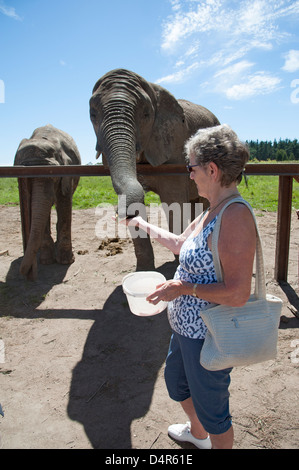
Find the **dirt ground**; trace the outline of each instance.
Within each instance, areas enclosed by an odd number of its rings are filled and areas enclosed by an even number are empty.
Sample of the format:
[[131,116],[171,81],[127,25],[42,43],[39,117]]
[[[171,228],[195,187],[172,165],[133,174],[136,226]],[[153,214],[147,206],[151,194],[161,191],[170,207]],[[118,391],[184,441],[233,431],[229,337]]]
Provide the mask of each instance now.
[[[165,311],[158,315],[146,318],[137,317],[130,312],[121,284],[124,275],[135,270],[135,257],[132,242],[127,239],[103,244],[105,228],[96,237],[94,228],[101,218],[94,210],[73,211],[73,244],[76,260],[71,266],[39,266],[39,276],[36,282],[25,281],[18,273],[23,251],[19,207],[0,207],[0,400],[0,449],[194,449],[191,444],[178,444],[168,437],[167,430],[169,424],[186,421],[179,405],[169,399],[165,387],[163,373],[170,333]],[[276,214],[259,212],[257,218],[263,242],[267,284],[268,291],[281,297],[284,302],[279,334],[279,347],[277,359],[260,364],[233,369],[230,390],[236,449],[298,449],[299,437],[298,401],[299,333],[298,304],[298,263],[299,221],[294,210],[292,223],[288,283],[281,287],[273,280],[276,237]],[[154,242],[157,269],[169,279],[173,276],[176,265],[172,254]],[[51,222],[55,230],[55,210]]]

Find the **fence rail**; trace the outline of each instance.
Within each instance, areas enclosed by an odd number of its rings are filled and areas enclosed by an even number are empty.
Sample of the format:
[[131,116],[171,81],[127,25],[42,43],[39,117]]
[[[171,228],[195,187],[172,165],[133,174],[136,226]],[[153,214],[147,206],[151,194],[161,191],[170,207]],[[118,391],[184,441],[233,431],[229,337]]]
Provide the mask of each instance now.
[[[70,176],[110,176],[110,171],[102,165],[89,165],[49,166],[6,166],[0,167],[0,177],[23,177]],[[293,163],[248,163],[245,168],[245,174],[250,175],[267,175],[290,176],[299,177],[299,164]],[[166,164],[155,167],[148,164],[136,164],[138,174],[148,175],[153,174],[177,174],[186,173],[186,169],[185,165]]]
[[[279,282],[287,282],[289,253],[290,236],[292,201],[293,179],[299,182],[299,164],[295,163],[248,163],[245,168],[245,175],[274,175],[279,176],[277,219],[276,248],[274,277]],[[24,250],[30,227],[30,214],[28,194],[28,186],[25,179],[36,177],[93,176],[110,176],[109,170],[102,165],[74,165],[72,166],[12,166],[0,167],[0,177],[13,177],[18,178],[20,195],[20,199],[24,205],[20,207],[22,224],[23,244]],[[154,167],[148,164],[136,164],[137,174],[144,175],[162,175],[181,174],[186,173],[186,169],[184,165],[165,164],[160,166]]]

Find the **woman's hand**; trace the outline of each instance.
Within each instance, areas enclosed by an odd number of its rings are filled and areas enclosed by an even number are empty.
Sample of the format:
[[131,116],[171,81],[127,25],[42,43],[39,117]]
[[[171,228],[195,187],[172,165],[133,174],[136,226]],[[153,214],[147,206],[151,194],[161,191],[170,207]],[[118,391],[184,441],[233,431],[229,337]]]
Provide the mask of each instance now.
[[168,302],[182,295],[183,285],[182,281],[178,280],[170,280],[156,286],[156,290],[147,297],[146,300],[151,303],[155,305],[160,301],[164,301]]
[[[119,219],[119,223],[127,226],[133,229],[133,227],[137,227],[142,230],[150,236],[150,238],[154,238],[159,243],[170,250],[175,254],[179,254],[182,245],[185,240],[185,235],[186,231],[181,235],[179,236],[160,227],[152,224],[148,222],[139,215],[132,218]],[[112,219],[116,220],[116,216]]]
[[143,220],[141,216],[137,216],[132,218],[128,217],[127,218],[119,219],[118,218],[116,215],[114,218],[113,216],[113,220],[116,221],[118,220],[119,223],[128,226],[138,226],[139,222]]

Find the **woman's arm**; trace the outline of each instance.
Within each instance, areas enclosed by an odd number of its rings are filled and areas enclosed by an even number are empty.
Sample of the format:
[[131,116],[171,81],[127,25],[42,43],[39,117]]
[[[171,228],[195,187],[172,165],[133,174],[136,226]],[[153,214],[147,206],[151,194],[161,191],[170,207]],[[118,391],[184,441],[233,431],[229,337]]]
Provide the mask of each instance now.
[[256,246],[256,233],[255,224],[251,214],[247,207],[241,204],[233,204],[227,208],[223,214],[221,228],[219,236],[218,249],[223,272],[223,282],[211,284],[203,284],[197,285],[177,280],[170,280],[163,284],[159,285],[155,292],[148,296],[147,300],[155,304],[162,300],[169,301],[181,295],[191,295],[195,292],[197,297],[212,303],[221,304],[232,306],[240,306],[246,303],[250,295],[253,264]]
[[167,248],[175,254],[179,254],[182,245],[186,239],[192,232],[197,222],[198,218],[193,221],[185,230],[181,235],[177,235],[171,232],[157,226],[149,223],[140,216],[138,216],[131,219],[126,219],[126,225],[132,227],[138,227],[147,233],[150,237],[155,239],[163,246]]

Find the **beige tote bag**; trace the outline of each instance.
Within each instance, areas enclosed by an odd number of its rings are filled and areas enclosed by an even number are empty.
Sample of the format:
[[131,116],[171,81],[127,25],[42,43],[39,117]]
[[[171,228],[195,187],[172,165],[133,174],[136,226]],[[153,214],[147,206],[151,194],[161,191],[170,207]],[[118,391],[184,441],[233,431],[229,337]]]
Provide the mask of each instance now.
[[219,213],[212,235],[212,253],[218,282],[222,282],[222,272],[217,247],[222,215],[225,209],[231,204],[237,202],[243,203],[251,210],[256,226],[257,237],[256,250],[256,268],[255,291],[243,307],[231,307],[223,305],[210,305],[207,310],[201,311],[201,316],[208,329],[200,357],[200,362],[204,368],[212,371],[261,362],[275,358],[277,353],[278,330],[282,306],[282,299],[266,293],[263,256],[261,242],[253,210],[247,201],[239,197],[228,202]]

